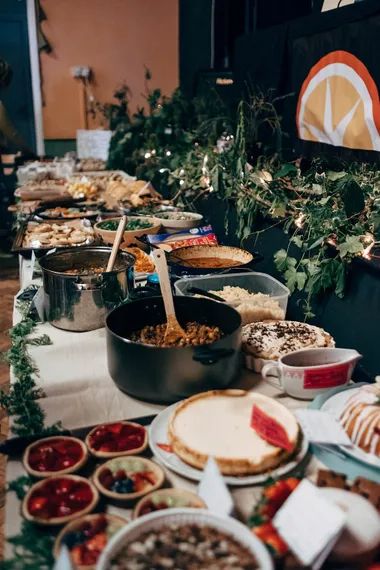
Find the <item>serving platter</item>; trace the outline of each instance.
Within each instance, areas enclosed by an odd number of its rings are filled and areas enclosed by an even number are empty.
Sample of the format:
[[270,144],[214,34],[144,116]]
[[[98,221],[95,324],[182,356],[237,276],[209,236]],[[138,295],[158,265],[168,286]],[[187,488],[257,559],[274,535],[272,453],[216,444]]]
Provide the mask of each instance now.
[[[339,418],[344,407],[347,401],[356,391],[360,389],[360,386],[332,394],[322,405],[320,409],[323,411],[327,412],[336,418]],[[357,446],[353,444],[353,447],[339,446],[339,449],[347,455],[361,462],[375,467],[380,468],[380,458],[374,455],[366,452]]]
[[[28,228],[28,224],[38,225],[41,222],[33,221],[31,217],[22,223],[17,231],[16,235],[12,244],[11,251],[15,253],[26,254],[30,255],[33,251],[38,252],[45,253],[50,250],[54,249],[58,247],[64,248],[73,247],[79,247],[94,244],[96,238],[95,234],[91,235],[83,242],[78,244],[63,245],[61,246],[57,245],[37,246],[25,245],[24,242],[26,233]],[[78,219],[74,220],[66,220],[63,219],[59,220],[50,220],[43,223],[53,223],[58,225],[65,224],[71,225],[77,222],[81,223],[85,220]],[[87,223],[91,225],[90,222]]]
[[[169,469],[174,472],[188,479],[196,481],[200,481],[204,472],[187,464],[170,450],[167,440],[169,421],[178,403],[175,403],[161,411],[152,422],[149,428],[149,445],[155,458]],[[223,476],[224,480],[228,485],[235,486],[243,486],[261,484],[267,481],[268,479],[281,477],[295,469],[302,461],[306,456],[308,449],[308,444],[305,438],[302,438],[299,448],[295,456],[286,463],[273,470],[261,474],[244,476]]]

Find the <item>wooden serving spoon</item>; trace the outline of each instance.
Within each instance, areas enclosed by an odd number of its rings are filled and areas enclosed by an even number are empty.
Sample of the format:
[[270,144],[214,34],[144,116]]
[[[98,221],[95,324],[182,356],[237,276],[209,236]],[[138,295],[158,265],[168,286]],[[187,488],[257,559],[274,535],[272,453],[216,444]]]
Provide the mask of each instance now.
[[119,248],[121,242],[124,234],[125,227],[127,223],[127,217],[125,215],[121,217],[116,234],[113,244],[112,250],[107,265],[106,272],[109,272],[113,270],[114,265]]
[[167,326],[164,338],[166,344],[172,344],[181,339],[185,339],[186,334],[178,322],[176,317],[168,269],[166,258],[164,251],[154,249],[152,253],[159,279],[160,287],[164,303],[167,321]]

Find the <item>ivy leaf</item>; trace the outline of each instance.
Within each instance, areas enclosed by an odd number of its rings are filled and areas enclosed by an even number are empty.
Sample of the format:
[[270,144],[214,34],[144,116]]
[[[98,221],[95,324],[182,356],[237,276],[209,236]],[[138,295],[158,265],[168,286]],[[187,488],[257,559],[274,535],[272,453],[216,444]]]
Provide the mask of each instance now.
[[319,184],[313,183],[312,186],[312,190],[314,194],[322,194],[323,190],[323,187]]
[[293,236],[290,241],[295,244],[298,248],[302,248],[303,243],[301,237],[299,236]]
[[289,257],[285,249],[281,249],[274,254],[274,259],[276,267],[278,271],[283,272],[288,268],[293,268],[297,265],[297,261],[294,257]]
[[334,182],[335,181],[340,179],[344,177],[347,173],[343,171],[338,172],[334,171],[328,171],[326,177],[327,175],[327,179]]
[[288,259],[287,253],[285,249],[281,249],[275,253],[274,256],[274,260],[277,270],[281,272],[285,270],[287,266],[287,257]]
[[281,218],[285,217],[286,213],[286,206],[283,204],[278,204],[278,205],[271,209],[270,214],[275,218]]
[[286,163],[281,166],[281,168],[275,173],[274,178],[276,179],[285,177],[291,175],[296,175],[297,173],[297,168],[294,164]]
[[298,272],[294,267],[290,267],[285,271],[284,276],[286,280],[286,283],[291,293],[292,293],[297,289],[300,291],[304,289],[307,280],[307,276],[305,272]]
[[363,251],[364,247],[361,241],[360,236],[347,236],[346,240],[342,243],[337,246],[340,256],[342,259],[349,255],[357,255]]
[[309,251],[313,249],[322,244],[324,240],[324,236],[321,236],[308,247],[308,249]]
[[337,296],[341,298],[344,296],[345,284],[346,274],[345,267],[342,263],[337,267],[336,276],[336,281],[335,292]]

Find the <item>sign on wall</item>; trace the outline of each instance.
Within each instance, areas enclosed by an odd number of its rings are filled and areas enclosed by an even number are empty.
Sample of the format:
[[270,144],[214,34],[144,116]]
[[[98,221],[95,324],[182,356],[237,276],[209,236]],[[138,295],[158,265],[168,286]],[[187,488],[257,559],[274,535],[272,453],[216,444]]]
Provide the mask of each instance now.
[[321,32],[294,39],[293,44],[292,70],[294,90],[297,95],[296,120],[297,135],[301,140],[322,143],[339,147],[368,151],[380,151],[380,104],[379,100],[380,70],[378,55],[380,44],[380,15],[373,15],[365,20],[354,22]]
[[109,148],[112,132],[113,131],[96,129],[94,130],[77,130],[77,155],[79,159],[91,158],[103,160],[107,161],[108,157]]

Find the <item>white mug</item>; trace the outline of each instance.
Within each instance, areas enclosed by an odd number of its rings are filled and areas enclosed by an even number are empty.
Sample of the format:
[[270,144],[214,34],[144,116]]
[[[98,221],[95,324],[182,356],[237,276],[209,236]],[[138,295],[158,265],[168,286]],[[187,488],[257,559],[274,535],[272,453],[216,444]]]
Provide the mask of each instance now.
[[[356,363],[362,356],[356,350],[339,348],[315,348],[313,349],[302,349],[283,356],[277,361],[271,361],[263,366],[261,373],[265,380],[291,396],[302,399],[312,399],[316,396],[334,387],[346,385],[350,380]],[[267,376],[274,376],[277,380],[271,380]]]

